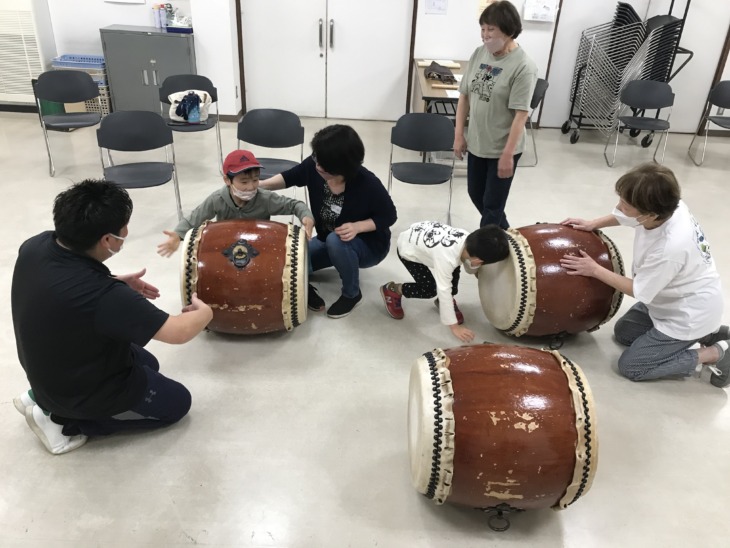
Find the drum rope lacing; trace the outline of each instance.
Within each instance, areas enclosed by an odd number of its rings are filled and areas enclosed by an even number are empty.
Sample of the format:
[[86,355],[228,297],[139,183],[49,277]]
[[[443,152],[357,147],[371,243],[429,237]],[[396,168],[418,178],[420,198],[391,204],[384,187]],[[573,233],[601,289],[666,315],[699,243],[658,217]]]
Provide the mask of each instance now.
[[528,284],[528,276],[525,258],[518,244],[517,240],[507,233],[508,240],[514,251],[519,264],[521,284],[520,300],[517,313],[516,318],[512,325],[505,330],[509,335],[520,325],[527,310]]
[[300,325],[298,314],[298,305],[297,301],[298,297],[297,292],[297,279],[298,281],[297,270],[298,262],[296,259],[298,255],[301,231],[300,227],[294,225],[293,232],[290,256],[291,268],[291,278],[290,285],[291,305],[292,323],[295,328]]
[[592,441],[591,418],[589,412],[589,405],[584,384],[583,383],[576,367],[567,357],[563,356],[563,358],[570,368],[573,373],[579,391],[585,417],[584,425],[586,445],[585,453],[586,457],[583,467],[581,482],[579,487],[573,499],[567,505],[573,504],[582,494],[587,484],[590,472],[592,449],[591,445]]
[[193,277],[192,269],[194,252],[197,234],[201,227],[194,227],[190,236],[186,253],[187,258],[185,266],[185,292],[186,304],[191,304],[191,299],[193,291],[191,281]]
[[443,415],[439,383],[440,384],[436,361],[432,352],[424,353],[429,368],[432,384],[432,388],[434,399],[434,424],[435,428],[434,435],[433,452],[431,473],[427,489],[426,496],[431,499],[434,498],[440,470],[441,450],[442,441],[441,436],[443,429]]

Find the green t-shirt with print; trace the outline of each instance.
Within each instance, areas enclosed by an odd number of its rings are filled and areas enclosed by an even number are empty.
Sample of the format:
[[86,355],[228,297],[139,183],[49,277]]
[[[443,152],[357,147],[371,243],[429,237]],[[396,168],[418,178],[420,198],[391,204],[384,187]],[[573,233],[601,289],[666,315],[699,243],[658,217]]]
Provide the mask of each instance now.
[[[518,47],[505,55],[498,57],[491,54],[484,46],[479,46],[472,55],[459,87],[460,94],[467,95],[470,107],[467,134],[467,148],[469,153],[482,158],[499,158],[506,144],[514,116],[516,110],[528,111],[537,78],[537,68],[533,61],[527,56],[522,47]],[[522,153],[524,147],[524,130],[514,153]]]

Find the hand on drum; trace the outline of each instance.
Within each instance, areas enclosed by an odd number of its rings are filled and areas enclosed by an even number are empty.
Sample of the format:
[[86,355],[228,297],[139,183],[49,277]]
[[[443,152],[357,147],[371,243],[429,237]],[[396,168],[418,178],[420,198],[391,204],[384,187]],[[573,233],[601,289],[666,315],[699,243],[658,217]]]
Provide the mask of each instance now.
[[463,342],[471,342],[475,336],[473,332],[467,328],[462,326],[458,324],[454,324],[449,326],[452,332],[457,338]]
[[301,221],[308,241],[312,240],[312,234],[315,224],[315,220],[311,217],[306,217]]
[[559,224],[570,226],[573,228],[584,231],[593,231],[597,228],[593,224],[593,222],[582,219],[576,218],[569,218],[564,220]]
[[340,238],[344,242],[350,241],[355,238],[358,233],[356,223],[345,223],[335,228],[335,232]]
[[164,234],[168,236],[167,240],[158,246],[158,254],[164,257],[170,257],[178,248],[180,243],[180,239],[176,232],[169,231],[163,231]]
[[160,295],[159,289],[152,285],[142,280],[142,276],[146,273],[146,269],[142,269],[141,271],[135,273],[124,275],[116,276],[116,279],[124,282],[133,289],[141,294],[148,299],[157,299]]
[[572,275],[579,275],[591,277],[595,277],[596,271],[600,266],[585,251],[580,250],[581,255],[580,257],[573,255],[565,255],[561,260],[561,266],[567,270],[567,274]]
[[[197,292],[193,292],[191,296],[191,304],[185,306],[182,310],[183,313],[190,312],[203,309],[210,309],[209,305],[205,303],[197,297]],[[212,310],[211,313],[212,316]]]

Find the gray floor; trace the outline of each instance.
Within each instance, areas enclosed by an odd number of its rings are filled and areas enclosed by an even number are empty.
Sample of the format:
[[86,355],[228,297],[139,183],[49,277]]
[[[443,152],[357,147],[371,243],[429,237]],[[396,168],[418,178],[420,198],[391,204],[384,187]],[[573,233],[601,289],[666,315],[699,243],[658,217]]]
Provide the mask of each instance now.
[[[2,352],[0,358],[2,437],[0,507],[0,546],[166,546],[397,547],[572,546],[727,546],[730,469],[730,411],[726,391],[714,388],[704,378],[631,384],[615,372],[620,348],[611,338],[612,324],[569,340],[561,351],[583,367],[597,401],[600,460],[592,490],[565,511],[540,510],[516,515],[508,532],[492,533],[479,511],[449,506],[438,507],[410,487],[406,424],[409,369],[416,358],[427,350],[459,346],[430,302],[406,302],[406,318],[398,323],[386,316],[377,288],[386,281],[407,277],[393,250],[382,264],[361,274],[365,302],[349,317],[335,321],[315,314],[293,332],[245,339],[204,332],[184,347],[152,342],[148,347],[160,358],[163,372],[187,385],[193,394],[193,410],[180,424],[160,432],[95,439],[77,451],[56,458],[46,452],[11,403],[28,384],[17,361],[9,305],[10,280],[18,246],[28,237],[51,227],[52,198],[72,182],[101,175],[93,129],[50,135],[57,160],[57,177],[49,178],[41,130],[34,114],[0,113],[0,155],[3,191],[0,287]],[[615,169],[605,167],[600,136],[587,130],[575,146],[557,130],[538,131],[539,167],[519,169],[508,207],[512,226],[607,214],[616,204],[612,183],[626,169],[652,155],[623,136]],[[161,288],[160,307],[171,312],[180,309],[179,255],[163,260],[154,250],[176,222],[172,186],[132,191],[135,209],[124,251],[107,263],[115,274],[147,268],[147,280]],[[704,167],[696,168],[685,155],[689,136],[671,135],[666,164],[677,172],[687,202],[706,231],[730,301],[730,251],[726,219],[730,162],[726,139],[712,141]],[[176,135],[177,155],[184,209],[190,209],[221,183],[215,167],[215,135]],[[392,193],[400,214],[394,233],[421,219],[445,220],[447,187],[423,188],[396,183]],[[459,302],[477,339],[540,346],[539,341],[514,340],[492,329],[482,313],[475,279],[464,276]],[[352,122],[366,143],[366,166],[387,182],[390,123]],[[479,222],[460,176],[454,181],[453,225],[474,230]],[[315,276],[324,298],[330,303],[340,293],[334,272]],[[609,230],[627,262],[631,260],[632,229],[618,228]],[[235,125],[223,124],[224,149],[235,148]],[[328,120],[305,120],[308,140]]]

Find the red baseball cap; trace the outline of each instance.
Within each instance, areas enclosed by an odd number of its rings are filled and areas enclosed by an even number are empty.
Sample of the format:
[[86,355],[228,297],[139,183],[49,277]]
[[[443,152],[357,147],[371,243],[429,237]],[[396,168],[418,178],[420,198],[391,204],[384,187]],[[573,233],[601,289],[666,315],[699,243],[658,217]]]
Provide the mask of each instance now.
[[254,168],[262,168],[261,164],[256,159],[252,152],[245,150],[235,150],[227,155],[223,164],[223,172],[227,175],[231,177]]

